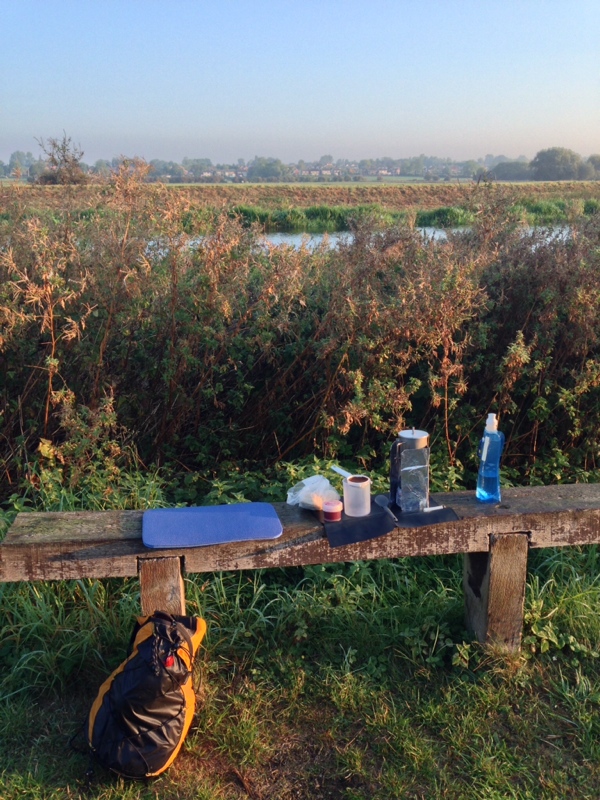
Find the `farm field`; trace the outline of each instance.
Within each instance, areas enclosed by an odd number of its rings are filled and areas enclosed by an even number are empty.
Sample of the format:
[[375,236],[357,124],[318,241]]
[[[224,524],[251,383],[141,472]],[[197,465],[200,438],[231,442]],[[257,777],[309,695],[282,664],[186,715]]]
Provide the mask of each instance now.
[[[374,203],[391,210],[421,209],[463,204],[472,194],[473,184],[445,184],[422,184],[328,185],[276,184],[189,187],[183,189],[190,197],[211,204],[225,203],[254,205],[277,208],[293,205],[301,206],[324,205],[360,205]],[[584,199],[600,197],[600,182],[557,182],[550,183],[498,184],[515,198],[548,199]]]
[[[394,210],[428,209],[462,204],[472,196],[474,184],[470,183],[402,184],[331,184],[327,185],[290,183],[286,184],[273,183],[269,184],[243,184],[169,185],[168,190],[183,196],[194,204],[218,207],[234,205],[250,205],[276,209],[294,206],[337,205],[360,205],[377,204],[385,209]],[[514,199],[547,200],[600,199],[600,182],[565,181],[504,184],[495,185]],[[102,195],[102,187],[60,187],[24,186],[28,203],[61,207],[65,193],[76,198],[83,207],[96,202]]]
[[[307,232],[314,233],[347,231],[366,219],[381,226],[392,227],[399,224],[424,228],[446,228],[470,226],[483,201],[492,196],[526,226],[568,225],[573,217],[594,214],[600,207],[600,182],[505,184],[423,184],[419,186],[333,186],[286,184],[210,185],[149,185],[147,192],[157,198],[157,208],[168,201],[178,206],[185,231],[195,230],[202,235],[209,229],[216,214],[223,213],[238,219],[247,227],[254,225],[267,232]],[[13,186],[29,213],[55,210],[58,214],[65,204],[80,214],[105,214],[106,184],[81,187]],[[12,190],[5,186],[5,194]]]
[[[600,223],[598,184],[385,187],[230,186],[170,187],[143,184],[126,171],[109,184],[85,188],[3,187],[0,191],[0,538],[17,511],[135,508],[285,499],[289,486],[336,463],[371,474],[375,492],[386,491],[389,445],[399,427],[413,425],[431,432],[433,490],[474,489],[479,439],[488,410],[497,412],[507,441],[502,468],[504,486],[600,481]],[[179,758],[165,776],[149,784],[125,784],[98,769],[88,787],[86,758],[68,748],[103,678],[122,660],[139,602],[138,582],[122,580],[0,585],[0,795],[4,800],[78,798],[335,799],[452,798],[458,800],[596,798],[600,777],[600,572],[596,546],[532,553],[527,585],[524,652],[512,657],[484,650],[470,640],[463,623],[460,558],[423,558],[188,578],[189,612],[204,615],[210,628],[198,665],[199,704],[196,722]],[[333,248],[263,247],[259,227],[231,211],[234,206],[277,210],[352,205],[396,211],[468,207],[469,228],[426,243],[406,218],[358,217],[352,241]],[[560,204],[569,221],[567,235],[553,238],[525,226],[514,193],[523,191],[520,202]]]

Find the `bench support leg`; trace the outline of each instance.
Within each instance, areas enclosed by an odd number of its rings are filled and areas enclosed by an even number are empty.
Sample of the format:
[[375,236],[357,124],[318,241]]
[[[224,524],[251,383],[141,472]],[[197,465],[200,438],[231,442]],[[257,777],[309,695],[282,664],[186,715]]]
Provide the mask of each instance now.
[[147,616],[158,610],[175,615],[185,615],[185,600],[181,558],[168,556],[170,557],[144,558],[138,560],[138,569],[140,582],[142,615]]
[[466,625],[481,643],[493,644],[510,651],[519,650],[521,645],[528,547],[528,532],[490,535],[490,552],[470,553],[465,555],[463,583],[466,609]]

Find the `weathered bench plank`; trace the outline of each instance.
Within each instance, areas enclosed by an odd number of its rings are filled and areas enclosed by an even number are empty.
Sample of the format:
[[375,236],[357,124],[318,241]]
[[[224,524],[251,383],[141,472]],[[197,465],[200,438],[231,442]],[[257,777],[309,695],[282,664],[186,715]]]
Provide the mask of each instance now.
[[164,555],[181,557],[186,572],[198,572],[296,566],[312,564],[409,556],[486,552],[490,550],[490,535],[528,531],[530,547],[548,547],[595,543],[600,541],[600,484],[578,484],[555,487],[530,487],[504,490],[504,501],[500,507],[477,504],[473,491],[432,495],[432,503],[452,506],[460,517],[458,521],[414,529],[396,529],[383,537],[334,549],[330,548],[321,525],[313,514],[285,504],[274,504],[284,527],[283,535],[277,540],[244,542],[198,548],[159,551],[145,548],[141,540],[142,511],[19,513],[0,548],[0,581],[41,580],[137,576],[140,559]]
[[451,506],[459,516],[458,521],[411,529],[398,528],[382,537],[334,549],[330,548],[322,526],[313,513],[283,504],[274,504],[284,527],[280,539],[184,549],[157,550],[145,548],[141,540],[142,512],[133,511],[32,513],[19,513],[0,548],[0,581],[43,580],[140,576],[142,613],[147,614],[158,608],[173,613],[186,613],[182,573],[282,567],[409,556],[423,556],[464,553],[464,582],[467,624],[481,642],[492,642],[508,649],[518,649],[521,639],[528,548],[592,544],[600,541],[600,484],[506,489],[500,507],[477,504],[473,491],[432,495],[432,504]]

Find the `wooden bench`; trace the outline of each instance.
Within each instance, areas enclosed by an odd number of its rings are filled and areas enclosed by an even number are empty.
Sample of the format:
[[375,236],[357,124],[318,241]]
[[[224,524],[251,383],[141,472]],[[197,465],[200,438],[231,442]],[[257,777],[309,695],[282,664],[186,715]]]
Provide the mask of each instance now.
[[185,613],[183,574],[190,573],[280,567],[412,556],[464,554],[464,589],[467,625],[480,642],[493,643],[511,650],[520,648],[528,549],[598,543],[600,539],[600,484],[569,485],[505,489],[500,507],[477,504],[473,491],[432,495],[432,504],[451,506],[459,516],[458,521],[413,529],[397,528],[383,537],[333,549],[329,547],[323,528],[313,513],[283,504],[274,504],[285,530],[279,539],[176,550],[149,550],[141,542],[142,511],[19,513],[0,547],[0,582],[140,576],[142,614],[158,609],[173,613]]

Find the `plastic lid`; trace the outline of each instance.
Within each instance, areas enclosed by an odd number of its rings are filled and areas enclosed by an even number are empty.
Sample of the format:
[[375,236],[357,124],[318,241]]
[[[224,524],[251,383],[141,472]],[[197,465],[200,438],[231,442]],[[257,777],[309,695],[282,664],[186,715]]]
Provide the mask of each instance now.
[[498,422],[495,413],[489,413],[487,419],[485,428],[486,432],[496,432],[498,429]]
[[323,511],[331,513],[340,512],[343,510],[343,503],[340,501],[328,501],[323,503]]

